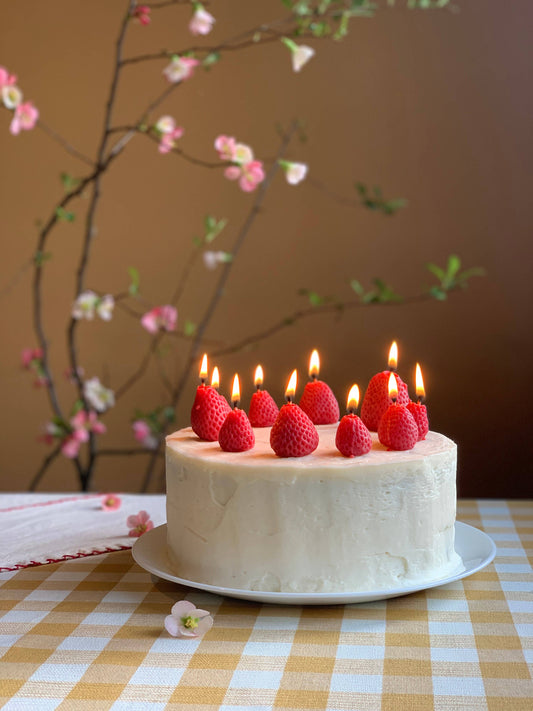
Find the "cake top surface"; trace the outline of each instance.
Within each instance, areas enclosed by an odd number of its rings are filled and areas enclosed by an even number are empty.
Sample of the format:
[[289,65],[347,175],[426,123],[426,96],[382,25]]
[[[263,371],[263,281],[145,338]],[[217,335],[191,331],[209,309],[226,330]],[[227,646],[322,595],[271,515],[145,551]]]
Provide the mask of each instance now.
[[276,456],[270,446],[270,428],[254,428],[256,442],[254,447],[248,451],[236,453],[224,452],[217,441],[209,442],[200,440],[190,427],[179,430],[166,437],[167,448],[183,456],[215,464],[229,464],[252,467],[257,466],[286,467],[307,469],[320,468],[333,468],[377,466],[424,459],[429,456],[453,451],[457,448],[454,442],[442,434],[430,431],[424,440],[417,442],[413,449],[406,451],[389,451],[379,442],[376,433],[372,433],[372,448],[368,454],[352,458],[344,457],[335,447],[336,423],[331,425],[318,425],[319,445],[312,454],[298,458],[281,458]]

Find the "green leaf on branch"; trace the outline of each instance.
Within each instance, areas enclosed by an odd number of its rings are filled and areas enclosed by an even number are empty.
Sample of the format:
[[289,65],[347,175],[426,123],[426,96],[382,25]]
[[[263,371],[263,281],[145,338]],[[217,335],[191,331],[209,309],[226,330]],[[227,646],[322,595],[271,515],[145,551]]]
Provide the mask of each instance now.
[[395,302],[397,303],[403,301],[403,299],[400,295],[396,293],[392,287],[379,278],[375,278],[373,281],[374,288],[366,291],[362,285],[358,280],[354,279],[350,280],[350,285],[353,291],[359,296],[363,304]]
[[189,320],[186,320],[183,329],[184,335],[189,337],[193,335],[196,331],[197,329],[197,325]]
[[35,266],[40,267],[47,261],[49,261],[52,257],[52,253],[48,252],[37,251],[35,254],[34,258],[34,262]]
[[439,283],[432,286],[429,290],[430,295],[436,299],[441,301],[446,299],[448,293],[459,288],[466,288],[471,277],[478,276],[484,276],[486,273],[484,269],[480,267],[471,268],[461,271],[461,259],[456,255],[450,255],[446,265],[443,269],[433,263],[428,263],[426,267],[437,279]]
[[63,207],[59,206],[56,209],[55,213],[58,219],[61,221],[72,223],[75,219],[75,213],[65,210]]
[[69,173],[65,172],[61,172],[60,177],[61,182],[64,188],[67,193],[71,192],[76,189],[80,185],[81,179],[73,177]]
[[208,54],[203,60],[202,65],[207,71],[213,66],[219,62],[221,56],[219,52],[214,51]]
[[407,205],[407,201],[402,198],[396,198],[387,200],[383,198],[382,189],[378,186],[374,186],[371,192],[366,184],[358,182],[354,185],[361,198],[361,204],[365,207],[371,210],[380,212],[385,215],[393,215],[400,209]]
[[136,296],[139,292],[140,282],[140,278],[138,270],[134,267],[128,267],[128,273],[130,277],[130,284],[128,288],[128,291],[131,296]]
[[315,307],[320,306],[327,304],[330,304],[336,300],[330,296],[322,296],[315,291],[304,288],[298,289],[298,295],[307,297],[307,298],[311,306]]
[[210,214],[205,217],[204,224],[205,233],[204,236],[204,243],[209,244],[213,242],[216,237],[220,234],[227,224],[228,220],[225,218],[218,220]]

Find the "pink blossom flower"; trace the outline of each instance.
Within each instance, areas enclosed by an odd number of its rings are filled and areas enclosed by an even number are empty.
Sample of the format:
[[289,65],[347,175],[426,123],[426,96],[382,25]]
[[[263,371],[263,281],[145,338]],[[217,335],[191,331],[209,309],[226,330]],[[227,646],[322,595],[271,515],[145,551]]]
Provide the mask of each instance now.
[[39,118],[39,112],[32,102],[27,102],[21,103],[15,108],[15,113],[10,125],[10,131],[12,135],[18,135],[21,130],[30,130],[34,128]]
[[148,423],[142,419],[138,419],[132,423],[132,427],[135,440],[141,443],[146,449],[156,449],[159,442],[157,437],[153,433]]
[[0,90],[6,86],[11,86],[15,85],[17,80],[17,76],[9,74],[8,70],[4,67],[0,65]]
[[155,126],[156,131],[163,134],[170,133],[175,129],[176,125],[175,119],[171,116],[165,115],[160,117],[156,123]]
[[215,140],[214,146],[218,153],[221,160],[229,161],[233,161],[235,154],[236,142],[235,138],[221,134]]
[[143,26],[150,24],[151,20],[150,16],[151,10],[150,6],[144,5],[139,5],[132,10],[131,16]]
[[212,29],[215,19],[211,14],[204,9],[203,5],[199,3],[194,4],[195,9],[194,13],[189,23],[189,31],[194,35],[207,35]]
[[2,101],[4,105],[7,109],[12,110],[16,108],[22,101],[23,96],[22,93],[18,87],[14,85],[6,85],[1,88]]
[[131,537],[139,537],[148,531],[154,528],[154,524],[151,520],[149,514],[143,510],[136,515],[130,515],[127,519],[127,526],[131,529],[128,535]]
[[21,352],[21,364],[24,369],[30,369],[35,361],[41,361],[43,357],[43,353],[42,349],[38,348],[39,349],[24,348]]
[[171,614],[166,617],[164,623],[165,628],[170,635],[176,637],[200,637],[210,630],[213,624],[213,619],[208,611],[196,608],[194,604],[186,600],[181,600],[174,604],[171,610]]
[[254,160],[253,150],[247,145],[242,143],[237,143],[235,146],[233,161],[240,165],[244,165],[250,163]]
[[118,495],[109,493],[101,496],[101,508],[105,511],[114,511],[120,509],[122,503],[121,499]]
[[88,437],[88,432],[93,432],[96,434],[105,434],[107,430],[105,424],[99,421],[96,412],[92,410],[87,413],[86,411],[82,409],[70,420],[70,424],[73,429],[77,437],[81,438],[80,441],[87,441]]
[[192,77],[196,66],[200,63],[197,59],[190,57],[182,57],[175,55],[168,66],[163,71],[164,75],[170,83],[177,83],[188,79]]
[[242,190],[246,192],[250,192],[254,191],[258,184],[264,180],[265,176],[262,161],[252,161],[241,166],[229,166],[224,172],[225,177],[231,180],[239,180],[239,185]]
[[152,309],[141,317],[141,324],[149,333],[154,334],[160,330],[164,330],[169,332],[175,330],[177,321],[177,311],[175,307],[171,305],[162,305]]
[[63,439],[61,446],[61,452],[66,458],[73,459],[77,457],[80,449],[81,441],[73,435],[69,435]]
[[292,162],[280,160],[279,165],[283,168],[288,183],[292,185],[296,185],[305,179],[308,171],[308,166],[303,163]]
[[161,137],[158,149],[160,154],[166,154],[170,152],[176,145],[175,140],[181,138],[185,130],[181,127],[177,127],[170,132],[164,133]]

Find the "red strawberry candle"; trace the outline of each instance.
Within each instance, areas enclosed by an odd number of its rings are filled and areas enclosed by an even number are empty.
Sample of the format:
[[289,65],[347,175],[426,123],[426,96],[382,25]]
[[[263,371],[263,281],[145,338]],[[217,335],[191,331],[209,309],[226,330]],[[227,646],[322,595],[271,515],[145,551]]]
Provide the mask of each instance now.
[[388,387],[391,403],[381,418],[378,428],[378,438],[380,442],[391,450],[403,451],[412,449],[418,440],[418,427],[413,417],[407,407],[397,402],[398,392],[396,380],[392,372],[389,377],[389,382]]
[[227,415],[220,429],[218,436],[218,441],[222,450],[229,452],[242,452],[251,449],[255,443],[255,436],[251,425],[245,411],[238,408],[240,397],[240,387],[238,375],[235,374],[233,383],[232,394],[233,409]]
[[267,390],[262,389],[264,374],[261,365],[258,365],[255,371],[254,382],[257,391],[252,395],[248,415],[252,427],[269,427],[273,425],[279,412],[279,408]]
[[390,402],[388,387],[389,375],[393,373],[396,380],[397,400],[398,404],[403,405],[408,405],[409,399],[407,385],[404,383],[396,372],[398,357],[398,347],[394,340],[389,351],[388,369],[374,375],[370,381],[364,396],[361,411],[361,419],[370,431],[377,431],[381,418],[389,406]]
[[319,439],[318,432],[310,419],[300,407],[293,402],[297,380],[297,373],[295,369],[290,378],[285,395],[288,402],[280,410],[277,418],[271,430],[270,437],[270,445],[277,456],[285,458],[290,457],[302,457],[311,453],[317,448]]
[[299,404],[301,408],[308,416],[315,425],[328,424],[333,424],[339,421],[339,406],[335,397],[331,389],[325,382],[318,379],[320,364],[318,352],[313,350],[310,360],[309,373],[310,381],[306,384]]
[[[197,389],[195,399],[191,411],[191,427],[200,439],[210,441],[216,441],[218,438],[218,434],[227,414],[231,411],[231,409],[225,398],[219,394],[213,384],[210,386],[205,384],[208,370],[207,359],[207,355],[204,354],[200,370],[200,374],[201,383]],[[218,374],[218,369],[215,368],[213,375],[213,383],[216,382],[215,378]]]
[[362,421],[355,413],[359,403],[359,388],[355,383],[349,391],[347,409],[348,413],[341,420],[337,429],[335,442],[337,448],[342,455],[346,457],[351,457],[360,456],[369,452],[372,446],[372,441],[370,433]]
[[418,440],[424,440],[429,430],[427,411],[427,407],[423,404],[425,397],[425,389],[421,369],[418,362],[416,365],[415,377],[417,402],[410,401],[407,407],[416,422],[418,429]]

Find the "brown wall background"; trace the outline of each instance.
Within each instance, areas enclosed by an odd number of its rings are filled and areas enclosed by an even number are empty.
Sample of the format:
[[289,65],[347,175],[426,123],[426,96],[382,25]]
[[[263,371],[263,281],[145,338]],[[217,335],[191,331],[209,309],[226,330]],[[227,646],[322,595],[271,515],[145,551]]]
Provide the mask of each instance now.
[[[238,259],[207,337],[228,343],[272,323],[305,303],[297,293],[300,286],[348,299],[350,279],[380,276],[408,295],[431,281],[423,266],[430,260],[442,265],[450,253],[458,253],[466,266],[485,266],[489,277],[474,280],[469,289],[441,304],[360,309],[337,319],[318,315],[262,343],[255,349],[219,359],[226,392],[234,371],[240,371],[249,398],[254,364],[264,363],[267,387],[280,402],[288,373],[297,366],[303,381],[311,348],[320,348],[323,375],[342,404],[352,380],[364,387],[373,373],[384,366],[390,340],[399,339],[401,373],[411,386],[415,360],[423,363],[432,428],[449,435],[459,443],[459,491],[462,496],[498,497],[531,496],[530,387],[527,380],[531,358],[531,219],[530,206],[532,94],[530,88],[532,3],[519,0],[504,8],[495,0],[463,2],[460,13],[385,10],[372,19],[357,19],[344,43],[312,41],[318,55],[298,74],[291,73],[287,49],[278,44],[227,54],[211,73],[201,72],[171,97],[154,118],[169,112],[187,129],[180,145],[193,155],[214,160],[213,138],[226,132],[253,146],[259,158],[273,156],[277,147],[275,124],[296,116],[306,120],[309,141],[291,146],[290,158],[307,162],[313,175],[338,194],[351,196],[355,179],[382,186],[386,195],[407,197],[410,206],[393,218],[337,204],[307,183],[292,189],[279,175]],[[216,172],[192,166],[173,156],[159,156],[155,145],[139,137],[107,175],[97,219],[98,233],[86,286],[116,293],[128,285],[127,266],[139,267],[143,294],[151,303],[167,303],[206,212],[230,222],[214,248],[230,250],[253,199]],[[45,392],[32,390],[31,377],[19,369],[19,351],[35,344],[31,322],[30,271],[18,272],[36,246],[35,219],[46,218],[61,195],[60,171],[81,175],[86,168],[38,131],[11,138],[8,112],[0,110],[1,318],[1,489],[24,490],[48,450],[35,439],[49,415]],[[95,154],[110,75],[115,35],[126,3],[118,0],[28,2],[3,3],[0,33],[1,63],[19,75],[20,86],[40,109],[42,119],[86,153]],[[46,318],[53,367],[60,373],[66,368],[65,330],[74,291],[74,268],[79,256],[86,200],[75,203],[76,223],[60,225],[49,242],[53,257],[45,270]],[[112,323],[83,323],[80,329],[81,359],[87,374],[105,376],[114,389],[136,368],[150,341],[147,333],[133,320],[117,310]],[[155,13],[150,28],[131,27],[126,54],[191,45],[186,26],[189,10],[178,6]],[[105,418],[109,428],[102,445],[132,446],[130,420],[135,406],[148,409],[159,404],[165,392],[153,365],[146,378]],[[126,70],[114,123],[129,122],[165,85],[160,73],[166,62],[155,61]],[[218,24],[206,43],[219,41],[253,25],[286,14],[279,1],[211,3]],[[95,474],[94,489],[138,490],[146,458],[102,459]],[[199,262],[179,311],[181,320],[198,321],[216,280]],[[73,466],[64,460],[47,473],[41,489],[68,491],[76,488]],[[170,373],[186,355],[185,344],[172,339],[165,363]],[[178,417],[185,426],[196,383],[191,382]],[[61,381],[58,392],[65,407],[73,400],[72,386]],[[160,470],[150,488],[162,488]]]

